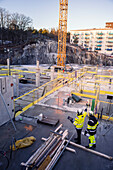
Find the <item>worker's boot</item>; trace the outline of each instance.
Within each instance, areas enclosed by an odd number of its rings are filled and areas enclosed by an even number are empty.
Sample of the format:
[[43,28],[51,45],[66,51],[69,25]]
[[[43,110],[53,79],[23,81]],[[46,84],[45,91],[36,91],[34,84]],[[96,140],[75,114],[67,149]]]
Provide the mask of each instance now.
[[96,144],[95,145],[94,143],[93,148],[96,148]]

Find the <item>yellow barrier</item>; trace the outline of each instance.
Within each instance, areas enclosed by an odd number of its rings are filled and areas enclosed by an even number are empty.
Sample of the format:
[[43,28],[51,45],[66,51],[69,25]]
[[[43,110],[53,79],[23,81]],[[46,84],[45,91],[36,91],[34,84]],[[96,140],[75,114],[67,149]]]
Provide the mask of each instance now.
[[29,94],[33,92],[46,85],[53,81],[57,80],[59,78],[57,78],[53,80],[44,84],[41,86],[35,89],[34,89],[31,91],[27,93],[26,93],[23,95],[13,100],[15,101]]
[[8,76],[8,74],[0,74],[0,76]]
[[[104,94],[108,94],[113,95],[113,92],[108,91],[104,91],[100,90],[99,94],[106,95]],[[91,93],[95,93],[97,91],[95,90],[81,90],[84,92]]]
[[100,94],[104,94],[102,95],[108,94],[113,95],[113,92],[109,91],[104,91],[100,90]]
[[[32,71],[27,71],[15,69],[10,69],[10,71],[20,72],[29,73],[37,73]],[[2,69],[0,70],[6,71],[9,69]]]
[[[16,117],[27,110],[32,106],[35,104],[36,104],[40,101],[46,97],[59,89],[65,85],[66,84],[63,84],[61,85],[57,87],[56,87],[50,91],[48,92],[43,96],[31,103],[22,109],[22,111],[19,111],[17,112],[15,117]],[[67,83],[69,83],[73,80],[71,80]],[[45,85],[45,84],[44,83],[44,85]]]
[[109,78],[113,78],[113,76],[107,75],[95,75],[95,77],[102,77]]
[[86,73],[98,74],[97,73],[97,72],[87,71]]
[[[108,120],[113,121],[113,117],[108,118],[110,117],[109,116],[103,115],[102,116],[103,121],[104,120]],[[94,116],[98,118],[98,115],[96,115]]]
[[96,90],[92,91],[93,90],[82,90],[83,92],[92,93],[96,93]]

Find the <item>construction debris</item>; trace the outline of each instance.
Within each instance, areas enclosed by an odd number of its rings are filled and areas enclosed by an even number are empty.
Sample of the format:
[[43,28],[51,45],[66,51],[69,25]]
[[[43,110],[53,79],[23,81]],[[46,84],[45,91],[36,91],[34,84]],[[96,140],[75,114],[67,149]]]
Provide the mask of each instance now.
[[[33,144],[36,140],[36,138],[32,136],[28,137],[27,137],[16,141],[14,145],[13,143],[12,150],[14,150],[22,148],[27,147]],[[11,146],[10,147],[11,149]]]
[[[47,139],[43,138],[43,140],[45,140],[44,144],[42,144],[40,148],[30,157],[26,163],[23,163],[22,161],[21,165],[26,167],[26,170],[29,168],[44,170],[46,169],[47,170],[52,169],[56,163],[56,162],[62,154],[65,149],[66,149],[75,153],[75,150],[72,149],[67,147],[67,144],[68,146],[70,140],[68,141],[66,141],[66,139],[68,136],[68,131],[67,129],[63,131],[61,130],[62,124],[55,130],[51,134]],[[74,136],[72,134],[72,137],[70,139]]]

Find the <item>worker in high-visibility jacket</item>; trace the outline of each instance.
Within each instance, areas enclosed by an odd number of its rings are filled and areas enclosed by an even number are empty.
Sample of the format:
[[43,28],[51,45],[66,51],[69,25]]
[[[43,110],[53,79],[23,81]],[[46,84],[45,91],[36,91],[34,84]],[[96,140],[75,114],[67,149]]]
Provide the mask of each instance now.
[[82,109],[79,109],[77,112],[77,114],[74,120],[73,118],[72,118],[68,116],[68,118],[73,124],[74,125],[77,132],[77,138],[73,138],[76,140],[76,143],[81,144],[81,133],[84,123],[85,118],[87,114],[87,110],[86,108],[84,112]]
[[99,124],[99,123],[94,115],[94,114],[91,110],[89,113],[89,119],[87,125],[87,129],[84,134],[84,135],[88,136],[89,141],[89,145],[85,147],[90,148],[95,148],[96,146],[96,134],[97,128]]

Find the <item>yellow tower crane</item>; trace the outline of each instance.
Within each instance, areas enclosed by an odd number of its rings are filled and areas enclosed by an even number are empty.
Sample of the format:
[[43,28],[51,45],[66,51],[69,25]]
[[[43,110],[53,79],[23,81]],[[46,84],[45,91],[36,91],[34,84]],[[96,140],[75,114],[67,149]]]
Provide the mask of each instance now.
[[64,67],[66,63],[66,44],[67,28],[67,21],[68,5],[68,0],[59,0],[59,22],[58,37],[58,49],[57,60],[57,64],[58,66],[62,66]]

